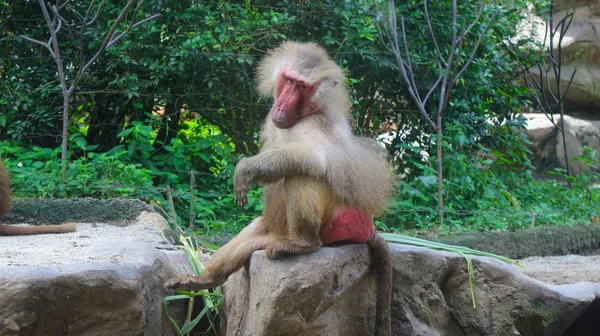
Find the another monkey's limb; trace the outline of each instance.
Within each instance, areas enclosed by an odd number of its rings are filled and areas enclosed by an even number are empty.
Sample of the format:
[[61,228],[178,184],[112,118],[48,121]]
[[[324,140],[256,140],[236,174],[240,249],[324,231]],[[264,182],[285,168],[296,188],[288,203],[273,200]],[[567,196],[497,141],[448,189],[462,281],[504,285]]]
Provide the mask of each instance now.
[[237,164],[235,173],[234,186],[236,200],[241,207],[247,205],[247,195],[250,189],[250,184],[254,181],[260,183],[273,183],[287,176],[296,176],[301,175],[316,178],[324,178],[326,171],[326,162],[324,156],[317,154],[325,152],[316,150],[315,146],[310,147],[303,145],[289,145],[266,150],[253,157],[243,159]]
[[387,336],[391,335],[391,308],[392,286],[392,266],[391,255],[387,244],[384,239],[375,232],[374,232],[366,243],[372,248],[372,267],[376,273],[377,283],[376,306],[376,331],[375,335],[380,336]]
[[0,224],[0,236],[32,235],[42,234],[57,233],[65,233],[72,232],[76,231],[77,225],[76,223],[65,223],[67,224],[53,225],[48,225],[26,226],[20,226],[8,225]]
[[316,250],[322,246],[320,232],[322,224],[327,221],[331,215],[332,209],[335,203],[335,198],[331,193],[326,184],[308,177],[296,177],[292,178],[285,178],[284,182],[287,231],[287,238],[279,240],[267,246],[266,251],[267,258],[274,259],[283,253],[299,254],[304,253],[308,253]]
[[[54,225],[24,226],[17,226],[0,224],[0,236],[31,235],[50,233],[66,233],[75,231],[77,226],[76,223],[66,223],[68,224]],[[6,170],[1,161],[0,162],[0,217],[9,211],[11,206],[9,179]]]
[[262,217],[259,217],[246,227],[239,234],[213,254],[207,264],[204,271],[201,275],[178,278],[171,279],[165,283],[165,287],[170,288],[178,288],[188,290],[199,290],[211,288],[218,286],[225,282],[229,276],[244,265],[254,251],[265,248],[266,244],[273,239],[262,226]]

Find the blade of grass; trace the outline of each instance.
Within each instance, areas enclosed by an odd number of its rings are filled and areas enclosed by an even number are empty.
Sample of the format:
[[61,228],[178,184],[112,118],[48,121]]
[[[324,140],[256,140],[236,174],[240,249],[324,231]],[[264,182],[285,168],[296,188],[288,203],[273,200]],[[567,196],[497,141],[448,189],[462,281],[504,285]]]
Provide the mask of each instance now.
[[184,334],[190,333],[193,329],[207,313],[209,311],[209,307],[205,306],[195,319],[190,322],[186,321],[180,331]]
[[177,323],[171,316],[168,309],[168,302],[176,299],[172,297],[179,296],[177,295],[173,295],[175,296],[170,296],[166,297],[163,301],[163,312],[167,317],[171,325],[177,336],[183,336],[183,334]]
[[465,247],[450,245],[404,235],[389,233],[379,233],[386,241],[391,242],[422,247],[442,251],[450,252],[459,254],[466,260],[467,266],[467,271],[469,282],[469,286],[473,309],[477,308],[474,290],[474,270],[471,258],[467,255],[483,256],[497,259],[516,266],[523,267],[514,260],[510,258],[486,252],[476,250]]
[[519,263],[512,259],[507,257],[472,249],[465,247],[445,244],[414,237],[404,235],[389,233],[380,233],[381,236],[387,241],[391,242],[422,247],[449,252],[455,252],[460,251],[466,254],[488,257],[500,260],[516,266],[523,267]]
[[465,254],[461,252],[456,252],[459,254],[464,257],[467,263],[467,270],[469,282],[469,285],[473,309],[477,308],[475,295],[474,290],[474,271],[471,258]]

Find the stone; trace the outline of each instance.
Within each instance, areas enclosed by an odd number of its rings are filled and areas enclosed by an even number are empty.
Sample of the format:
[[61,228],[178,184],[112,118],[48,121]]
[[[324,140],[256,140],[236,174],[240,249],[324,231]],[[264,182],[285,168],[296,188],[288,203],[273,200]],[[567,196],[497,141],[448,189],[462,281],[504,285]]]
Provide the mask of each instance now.
[[[192,273],[182,251],[177,251],[159,232],[167,223],[158,214],[146,212],[128,223],[78,223],[77,232],[51,235],[0,237],[0,336],[23,335],[107,335],[172,335],[171,325],[162,312],[162,302],[167,293],[163,287],[164,281],[172,277],[183,276]],[[170,311],[181,318],[185,307],[174,305]]]
[[[566,139],[568,158],[569,156],[569,167],[573,175],[592,169],[599,172],[600,162],[600,130],[600,121],[592,120],[587,120],[566,116],[564,121],[565,133],[565,137],[559,132],[546,115],[542,114],[525,114],[528,124],[526,129],[526,133],[531,144],[530,148],[533,154],[533,163],[536,169],[537,174],[545,174],[546,172],[555,168],[566,168],[566,163],[564,155],[564,138]],[[573,160],[574,158],[582,156],[584,147],[588,147],[596,152],[596,159],[595,168],[591,167],[580,160]],[[554,115],[553,120],[560,126],[560,115]]]
[[[556,2],[553,17],[556,26],[568,13],[573,13],[573,20],[562,41],[561,48],[561,73],[560,82],[563,93],[567,86],[572,74],[576,71],[573,81],[564,99],[566,114],[579,116],[585,119],[600,120],[600,88],[597,84],[600,80],[600,15],[600,1],[572,1],[562,0]],[[542,44],[544,40],[545,29],[540,19],[531,13],[529,13],[526,24],[522,24],[521,34],[532,37]],[[548,82],[556,95],[556,79],[552,70],[548,74]],[[540,74],[538,68],[534,66],[530,69],[539,81]],[[554,40],[555,52],[558,53],[559,35],[557,33]]]
[[[475,274],[474,287],[477,309],[472,306],[465,260],[460,255],[391,243],[394,277],[392,317],[393,335],[500,335],[580,335],[600,329],[600,321],[595,317],[600,309],[600,285],[591,283],[557,286],[549,285],[527,277],[514,266],[490,258],[472,257]],[[366,245],[346,245],[333,248],[323,248],[311,254],[292,256],[272,261],[267,259],[262,251],[255,252],[247,266],[231,276],[224,285],[225,301],[222,307],[221,335],[280,335],[359,336],[373,334],[375,313],[375,278],[369,273],[370,253]]]

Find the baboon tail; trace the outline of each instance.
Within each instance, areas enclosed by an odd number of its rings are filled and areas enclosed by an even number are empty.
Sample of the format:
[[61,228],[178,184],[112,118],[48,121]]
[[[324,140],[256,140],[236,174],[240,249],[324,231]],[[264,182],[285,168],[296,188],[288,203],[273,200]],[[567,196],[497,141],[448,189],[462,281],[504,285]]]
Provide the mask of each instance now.
[[376,306],[376,336],[391,336],[391,310],[392,288],[392,264],[390,251],[388,246],[384,239],[374,231],[367,243],[372,249],[372,267],[376,273],[377,283]]

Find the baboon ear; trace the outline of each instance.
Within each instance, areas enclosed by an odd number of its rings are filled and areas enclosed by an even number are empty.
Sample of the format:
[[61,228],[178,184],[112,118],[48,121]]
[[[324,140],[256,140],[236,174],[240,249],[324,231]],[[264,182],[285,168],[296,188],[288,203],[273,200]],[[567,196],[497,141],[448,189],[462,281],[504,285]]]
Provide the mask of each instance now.
[[340,82],[338,80],[334,80],[332,83],[333,87],[336,87]]

